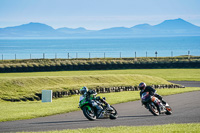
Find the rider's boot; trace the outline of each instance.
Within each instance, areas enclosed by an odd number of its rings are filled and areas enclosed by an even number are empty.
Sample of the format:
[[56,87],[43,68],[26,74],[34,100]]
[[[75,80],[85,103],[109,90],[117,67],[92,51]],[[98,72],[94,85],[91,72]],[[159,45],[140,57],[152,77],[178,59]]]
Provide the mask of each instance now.
[[104,114],[104,112],[102,108],[98,106],[96,106],[97,110],[97,118],[102,118]]
[[96,118],[103,118],[104,116],[104,111],[102,110],[98,110],[98,117]]

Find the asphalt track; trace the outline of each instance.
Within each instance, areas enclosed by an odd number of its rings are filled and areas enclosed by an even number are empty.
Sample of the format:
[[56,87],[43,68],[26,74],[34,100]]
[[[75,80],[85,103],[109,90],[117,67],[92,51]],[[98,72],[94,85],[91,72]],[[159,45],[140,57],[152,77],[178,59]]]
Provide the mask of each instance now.
[[86,119],[83,115],[82,111],[79,111],[63,114],[39,118],[27,120],[14,121],[6,122],[0,122],[0,132],[7,132],[30,131],[42,131],[55,130],[72,129],[83,128],[100,127],[123,126],[129,126],[152,125],[157,125],[173,123],[200,123],[200,103],[199,105],[200,97],[200,91],[192,92],[167,96],[163,98],[169,103],[173,110],[173,115],[165,115],[165,114],[158,116],[154,116],[147,110],[142,106],[140,101],[137,101],[119,104],[113,105],[117,110],[119,115],[118,119],[114,120],[106,119],[99,119],[95,121],[90,121]]
[[200,81],[168,81],[174,83],[174,84],[178,84],[182,85],[186,87],[200,87]]

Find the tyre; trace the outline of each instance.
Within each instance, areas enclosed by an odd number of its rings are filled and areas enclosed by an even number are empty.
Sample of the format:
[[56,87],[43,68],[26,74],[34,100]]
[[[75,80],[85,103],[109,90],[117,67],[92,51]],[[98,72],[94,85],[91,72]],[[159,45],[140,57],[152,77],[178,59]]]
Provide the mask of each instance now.
[[110,119],[117,119],[118,115],[117,111],[116,110],[112,105],[111,107],[113,110],[110,115]]
[[86,105],[84,108],[83,106],[83,110],[82,108],[84,116],[89,120],[95,120],[96,118],[96,116],[93,108],[91,106],[91,110],[90,111]]
[[164,114],[169,115],[173,114],[172,113],[172,110],[170,106],[166,106],[166,113]]
[[147,107],[151,113],[155,116],[158,116],[159,115],[159,111],[157,107],[154,103],[149,103],[148,102]]

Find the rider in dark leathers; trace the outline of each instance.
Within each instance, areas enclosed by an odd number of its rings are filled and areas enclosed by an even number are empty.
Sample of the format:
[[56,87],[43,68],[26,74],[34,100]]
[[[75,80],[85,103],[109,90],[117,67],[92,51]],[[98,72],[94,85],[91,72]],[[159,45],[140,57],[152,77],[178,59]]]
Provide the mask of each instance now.
[[156,97],[161,101],[162,101],[163,104],[167,104],[166,103],[163,99],[162,96],[161,96],[157,94],[155,89],[150,86],[145,86],[147,85],[143,82],[141,82],[138,87],[139,87],[140,91],[140,98],[142,95],[142,93],[147,92],[149,92],[149,94]]

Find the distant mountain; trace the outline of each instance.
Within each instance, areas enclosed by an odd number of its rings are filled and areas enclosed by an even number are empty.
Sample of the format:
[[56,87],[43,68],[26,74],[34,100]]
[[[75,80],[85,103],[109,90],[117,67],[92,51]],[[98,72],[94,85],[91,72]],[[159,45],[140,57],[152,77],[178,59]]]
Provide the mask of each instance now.
[[86,30],[86,29],[81,27],[73,29],[71,28],[67,28],[66,27],[62,28],[56,29],[56,31],[64,33],[71,34],[80,33],[78,34],[82,33],[86,33],[90,32],[90,30]]
[[39,37],[52,36],[61,34],[55,31],[56,30],[51,27],[52,26],[45,25],[47,24],[35,23],[32,22],[28,24],[24,24],[19,26],[11,27],[1,28],[0,31],[0,38],[1,36],[6,37]]
[[152,26],[148,24],[141,24],[131,27],[131,29],[134,29],[132,30],[137,29],[147,29],[152,28]]
[[184,20],[179,18],[180,19],[167,20],[157,25],[152,26],[152,25],[147,24],[143,24],[137,25],[131,28],[134,32],[134,34],[148,36],[148,35],[151,36],[177,36],[196,35],[200,35],[200,27],[194,25]]
[[131,34],[132,30],[130,28],[122,27],[112,27],[114,28],[110,28],[97,31],[94,33],[93,34],[94,37],[95,35],[98,36],[113,36],[111,37],[116,36],[122,36],[120,35],[126,36]]
[[200,27],[199,27],[179,18],[180,19],[166,20],[161,23],[157,25],[142,24],[136,25],[130,28],[122,27],[114,27],[106,29],[104,29],[96,31],[92,30],[88,30],[82,27],[74,29],[65,27],[56,29],[52,28],[52,27],[45,24],[39,23],[34,23],[32,22],[30,23],[12,27],[0,28],[0,37],[120,37],[118,36],[122,37],[153,36],[190,36],[194,35],[196,36],[200,36]]
[[164,29],[172,30],[181,29],[194,29],[199,28],[199,27],[192,24],[184,20],[179,18],[179,19],[170,20],[166,20],[163,22],[159,24],[154,26],[155,28]]
[[28,24],[24,24],[19,26],[14,27],[10,27],[4,28],[8,30],[11,29],[19,30],[30,31],[54,31],[54,29],[52,27],[45,24],[39,23],[34,23],[32,22]]
[[114,32],[112,31],[117,32],[126,32],[132,29],[124,27],[112,27],[114,28],[105,29],[98,31],[101,32]]

